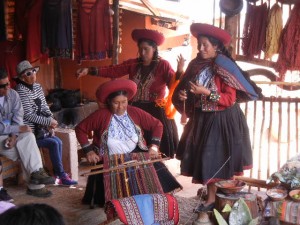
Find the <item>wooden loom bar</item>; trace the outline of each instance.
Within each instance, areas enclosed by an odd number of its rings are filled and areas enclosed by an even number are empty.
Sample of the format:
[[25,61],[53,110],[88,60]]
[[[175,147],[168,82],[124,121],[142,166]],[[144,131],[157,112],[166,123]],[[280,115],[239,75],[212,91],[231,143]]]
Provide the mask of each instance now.
[[165,158],[156,159],[152,160],[139,162],[130,163],[132,164],[121,165],[107,169],[100,170],[92,172],[86,173],[81,174],[81,176],[87,176],[92,175],[99,174],[107,172],[111,172],[117,170],[122,170],[131,167],[140,166],[150,164],[156,162],[160,162],[165,160],[169,160],[171,158],[167,157]]

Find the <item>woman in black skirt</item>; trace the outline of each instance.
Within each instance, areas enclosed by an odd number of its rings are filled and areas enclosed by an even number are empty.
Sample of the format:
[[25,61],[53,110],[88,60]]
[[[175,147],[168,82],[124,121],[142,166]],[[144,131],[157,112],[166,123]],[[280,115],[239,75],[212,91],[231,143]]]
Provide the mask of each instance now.
[[172,100],[175,107],[181,114],[185,113],[189,119],[184,129],[176,154],[177,159],[181,160],[181,174],[192,177],[192,182],[207,185],[208,196],[206,202],[197,209],[201,211],[211,210],[215,199],[216,188],[214,182],[225,179],[231,179],[235,175],[242,174],[243,170],[252,168],[252,153],[248,128],[245,117],[238,104],[241,101],[258,100],[261,96],[261,91],[238,66],[232,58],[225,47],[230,41],[230,35],[225,31],[211,25],[198,23],[191,24],[191,34],[198,39],[198,55],[190,63],[180,82],[174,92]]

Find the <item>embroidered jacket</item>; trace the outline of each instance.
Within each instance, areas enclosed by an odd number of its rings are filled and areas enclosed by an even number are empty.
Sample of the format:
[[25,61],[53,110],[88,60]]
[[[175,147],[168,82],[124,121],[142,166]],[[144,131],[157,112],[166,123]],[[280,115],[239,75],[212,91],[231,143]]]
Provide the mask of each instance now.
[[[107,134],[110,123],[113,115],[108,108],[104,108],[96,111],[80,122],[75,128],[76,136],[79,142],[83,148],[89,145],[89,143],[87,135],[92,131],[94,132],[93,141],[93,145],[99,147],[105,142],[107,141]],[[127,110],[128,116],[132,119],[137,129],[139,138],[138,145],[141,149],[147,150],[147,145],[154,144],[159,146],[163,131],[163,127],[161,122],[157,119],[152,116],[148,113],[136,107],[128,105]],[[143,137],[143,130],[151,131],[152,135],[151,143],[146,143]]]
[[142,100],[143,101],[150,101],[152,102],[164,98],[166,93],[166,87],[170,88],[175,78],[175,73],[171,66],[169,62],[161,58],[160,58],[158,63],[154,69],[149,75],[146,81],[142,82],[143,77],[142,77],[138,68],[139,63],[137,59],[132,59],[125,61],[121,64],[110,66],[106,66],[95,68],[90,68],[89,74],[92,75],[104,77],[115,78],[121,77],[129,74],[129,79],[130,79],[137,83],[138,91],[136,95],[133,100],[134,101]]
[[[251,84],[247,81],[236,65],[226,56],[219,54],[216,59],[203,60],[198,56],[191,61],[181,81],[176,88],[173,95],[172,101],[177,110],[181,113],[183,112],[183,101],[178,100],[178,94],[180,90],[187,90],[188,97],[185,103],[185,111],[188,117],[192,116],[194,108],[199,108],[203,111],[221,111],[235,104],[237,97],[237,92],[244,93],[246,100],[254,100],[258,99],[258,95]],[[212,71],[212,76],[209,84],[207,87],[209,90],[214,91],[216,96],[213,98],[204,95],[197,96],[190,92],[189,93],[190,88],[189,81],[195,82],[198,75],[208,67],[210,67]]]

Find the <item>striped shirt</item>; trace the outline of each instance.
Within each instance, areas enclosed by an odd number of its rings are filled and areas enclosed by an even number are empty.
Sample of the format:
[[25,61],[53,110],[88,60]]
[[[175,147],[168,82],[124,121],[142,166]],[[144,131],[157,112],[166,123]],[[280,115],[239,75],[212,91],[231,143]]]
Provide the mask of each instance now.
[[[32,87],[28,85],[24,85],[23,83],[18,83],[15,89],[18,93],[20,97],[24,111],[24,124],[28,125],[32,128],[33,134],[35,129],[35,124],[46,125],[44,126],[49,126],[51,122],[51,118],[53,115],[48,106],[45,97],[43,90],[41,85],[37,83],[34,83]],[[44,115],[38,115],[38,106],[36,103],[35,99],[36,99],[39,98],[41,103],[41,113],[46,115],[50,115],[50,117],[42,116]]]

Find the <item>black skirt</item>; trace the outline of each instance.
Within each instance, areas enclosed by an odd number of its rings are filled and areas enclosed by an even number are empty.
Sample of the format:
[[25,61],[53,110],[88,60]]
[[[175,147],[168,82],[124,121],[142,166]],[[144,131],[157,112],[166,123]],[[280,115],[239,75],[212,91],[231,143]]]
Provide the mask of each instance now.
[[178,148],[176,156],[177,159],[181,160],[181,174],[187,176],[191,176],[193,183],[207,184],[222,179],[229,179],[236,175],[241,175],[244,169],[248,169],[252,168],[252,153],[248,126],[244,115],[238,104],[235,105],[223,111],[213,112],[202,112],[200,109],[195,111],[193,118],[190,119],[184,129]]
[[[132,105],[141,109],[142,109],[161,121],[163,125],[163,135],[161,141],[160,147],[160,151],[170,158],[174,158],[174,155],[179,142],[178,133],[177,127],[174,119],[169,119],[167,118],[165,113],[165,109],[155,105],[157,104],[153,102],[132,102]],[[151,137],[152,137],[150,133],[146,131],[144,131],[144,137],[147,143],[150,143]]]

